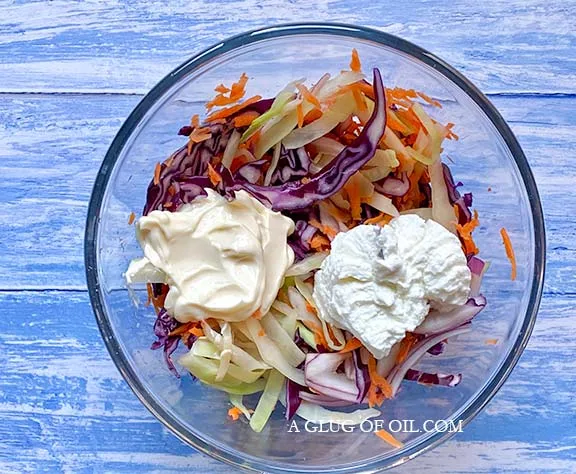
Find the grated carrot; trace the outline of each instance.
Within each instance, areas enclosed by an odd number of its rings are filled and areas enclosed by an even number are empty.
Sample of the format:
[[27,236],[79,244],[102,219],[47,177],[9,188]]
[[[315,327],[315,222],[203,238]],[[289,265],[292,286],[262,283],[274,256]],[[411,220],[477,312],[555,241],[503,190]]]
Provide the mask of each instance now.
[[191,125],[192,127],[197,128],[200,126],[200,121],[199,116],[198,114],[194,114],[191,119]]
[[209,115],[206,119],[209,123],[219,119],[224,119],[235,113],[240,111],[250,105],[262,99],[262,96],[256,95],[247,99],[243,102],[239,104],[229,107],[221,109]]
[[302,321],[303,324],[310,330],[315,334],[317,344],[319,344],[325,347],[328,347],[328,345],[321,327],[316,324],[313,323],[308,321]]
[[242,413],[242,412],[239,408],[235,407],[233,407],[228,410],[228,416],[232,418],[233,421],[237,421]]
[[147,294],[147,299],[145,303],[145,307],[149,307],[152,301],[153,296],[152,285],[149,283],[146,284]]
[[251,148],[253,148],[258,141],[259,141],[261,134],[261,130],[257,130],[254,134],[247,139],[244,143],[240,145],[240,147]]
[[405,360],[413,346],[418,342],[418,338],[412,333],[407,333],[405,337],[401,340],[400,347],[399,351],[396,357],[396,363],[399,364]]
[[385,430],[382,429],[374,432],[377,436],[390,445],[396,448],[402,448],[404,445],[401,441],[397,440],[394,436]]
[[213,186],[216,186],[222,182],[222,178],[220,174],[214,169],[210,163],[208,165],[208,176]]
[[245,164],[249,163],[252,160],[247,156],[243,154],[235,157],[232,161],[230,167],[230,171],[231,173],[235,173],[239,168]]
[[338,230],[331,227],[327,225],[325,225],[321,223],[314,218],[311,218],[308,223],[319,230],[327,236],[331,240],[337,235],[338,231]]
[[434,107],[442,108],[442,107],[441,103],[433,99],[429,96],[422,92],[417,92],[417,95],[425,101],[431,105],[436,106]]
[[235,127],[238,128],[249,126],[255,118],[257,118],[260,114],[255,111],[246,111],[235,117],[233,122]]
[[345,190],[348,196],[348,200],[350,204],[351,208],[351,215],[354,220],[361,220],[361,204],[360,193],[359,188],[355,180],[349,180],[347,184],[344,187]]
[[199,327],[192,327],[188,332],[193,335],[197,337],[201,337],[205,335],[204,334],[203,330]]
[[257,320],[261,319],[263,315],[260,309],[257,309],[251,316],[251,318],[257,319]]
[[211,133],[210,128],[206,127],[199,128],[194,128],[190,134],[187,148],[188,154],[191,154],[193,145],[207,140],[211,138]]
[[167,190],[167,191],[170,196],[174,196],[176,194],[176,190],[173,184],[170,184],[170,185]]
[[188,322],[176,328],[168,334],[170,335],[168,336],[174,336],[183,334],[188,332],[198,324],[195,322]]
[[154,185],[158,185],[160,181],[161,168],[161,164],[159,163],[157,163],[155,167],[153,181]]
[[308,311],[313,314],[317,314],[316,308],[311,305],[308,301],[306,301],[305,306],[307,310]]
[[264,337],[265,335],[264,329],[260,329],[258,333],[259,338],[260,337]]
[[367,82],[365,81],[361,81],[357,83],[360,90],[364,95],[372,100],[374,100],[375,99],[373,86]]
[[323,113],[320,109],[315,108],[306,114],[304,118],[304,124],[308,124],[322,117]]
[[486,341],[485,339],[485,344],[490,345],[496,345],[498,343],[498,339],[487,339]]
[[383,403],[386,398],[392,398],[392,389],[386,379],[378,374],[376,370],[376,363],[374,358],[371,355],[368,361],[368,369],[371,383],[367,395],[368,403],[370,407],[379,406]]
[[299,102],[296,108],[297,114],[297,127],[301,129],[304,123],[304,119],[303,106],[302,102]]
[[507,232],[505,228],[500,228],[500,232],[505,248],[506,254],[511,264],[512,269],[511,270],[511,280],[515,281],[517,274],[517,267],[514,250],[511,241]]
[[320,102],[310,91],[305,85],[301,84],[297,84],[296,86],[299,91],[301,94],[302,98],[320,110],[321,106]]
[[218,94],[210,101],[206,104],[206,108],[209,110],[216,106],[223,106],[233,104],[242,98],[245,94],[245,87],[249,77],[243,72],[238,82],[233,83],[230,89],[221,84],[214,89]]
[[[456,227],[458,233],[463,242],[463,249],[466,254],[470,254],[474,255],[478,253],[478,249],[475,244],[472,235],[473,230],[479,225],[478,214],[475,209],[474,215],[471,221],[463,225],[457,224]],[[504,236],[502,235],[502,236],[504,240]]]
[[166,209],[171,208],[173,204],[172,202],[167,202],[163,204],[163,207]]
[[222,84],[221,84],[217,86],[216,87],[214,90],[216,92],[223,94],[230,92],[230,89]]
[[343,349],[340,350],[339,353],[346,353],[351,352],[363,346],[360,340],[354,337],[347,341]]
[[354,99],[357,107],[358,107],[359,111],[363,112],[367,110],[367,105],[361,92],[358,87],[355,87],[351,89],[353,94]]
[[310,239],[309,243],[311,248],[318,251],[325,249],[325,248],[330,246],[330,242],[327,238],[322,235],[318,234],[316,234]]
[[358,52],[354,47],[352,50],[352,54],[350,63],[350,67],[351,71],[356,72],[361,72],[361,64]]
[[132,225],[135,219],[135,217],[136,217],[134,212],[131,212],[129,216],[128,223],[128,225]]

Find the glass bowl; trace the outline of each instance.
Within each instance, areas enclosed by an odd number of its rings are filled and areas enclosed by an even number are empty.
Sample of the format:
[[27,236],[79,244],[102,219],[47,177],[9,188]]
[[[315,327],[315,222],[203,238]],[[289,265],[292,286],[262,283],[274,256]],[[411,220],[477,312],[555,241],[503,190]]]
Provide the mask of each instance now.
[[[542,211],[534,179],[521,148],[504,120],[485,96],[463,76],[441,60],[414,45],[388,34],[357,26],[330,24],[302,24],[271,27],[239,35],[201,52],[165,77],[138,105],[118,132],[99,171],[90,203],[85,240],[85,255],[89,293],[101,332],[116,365],[140,400],[166,427],[191,446],[215,458],[248,470],[269,472],[348,473],[379,471],[402,463],[448,439],[453,434],[440,423],[437,430],[423,431],[425,420],[446,420],[464,426],[486,405],[507,378],[526,345],[536,317],[542,289],[545,259],[545,237]],[[220,83],[230,84],[245,71],[250,78],[246,94],[272,97],[289,81],[304,77],[313,82],[327,72],[336,73],[348,66],[352,47],[358,50],[365,72],[379,66],[387,87],[399,86],[422,91],[440,101],[444,107],[429,111],[442,122],[453,122],[460,140],[447,142],[443,157],[450,160],[455,180],[464,182],[463,190],[473,193],[481,224],[475,234],[481,257],[492,263],[482,285],[489,306],[474,320],[473,331],[450,341],[444,354],[424,360],[419,366],[441,372],[462,372],[463,380],[456,388],[431,387],[405,381],[398,396],[384,404],[381,418],[387,427],[392,420],[413,420],[413,429],[394,433],[405,447],[394,450],[371,432],[307,432],[302,421],[299,434],[293,431],[278,409],[263,432],[254,434],[246,423],[229,421],[227,396],[192,380],[191,376],[174,377],[166,369],[161,351],[150,351],[155,316],[151,308],[133,305],[122,276],[130,260],[140,255],[133,228],[127,225],[129,213],[141,211],[154,168],[187,140],[176,133],[195,113],[204,114],[204,103],[214,95],[213,88]],[[515,281],[510,280],[510,266],[498,231],[506,226],[517,254],[518,275]]]

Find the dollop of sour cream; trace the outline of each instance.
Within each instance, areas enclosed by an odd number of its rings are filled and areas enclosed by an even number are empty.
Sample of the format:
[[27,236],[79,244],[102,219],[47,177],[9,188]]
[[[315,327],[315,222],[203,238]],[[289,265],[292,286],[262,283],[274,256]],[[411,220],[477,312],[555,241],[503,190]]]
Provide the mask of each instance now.
[[425,220],[416,215],[403,215],[393,219],[387,226],[361,225],[336,236],[332,243],[331,251],[316,274],[313,296],[320,316],[326,321],[353,334],[378,358],[386,356],[393,345],[405,336],[406,331],[413,331],[424,320],[431,306],[441,311],[466,302],[470,289],[471,274],[459,240],[455,235],[433,220]]
[[286,239],[294,231],[294,224],[291,219],[269,209],[244,191],[237,192],[234,200],[228,200],[212,190],[207,189],[207,195],[181,207],[177,212],[153,211],[139,219],[136,225],[137,237],[146,257],[132,261],[126,273],[131,280],[139,280],[139,271],[147,274],[165,274],[164,280],[170,287],[165,302],[166,311],[180,322],[197,321],[212,317],[228,321],[243,321],[259,310],[263,315],[268,312],[283,282],[285,272],[294,262],[294,254]]

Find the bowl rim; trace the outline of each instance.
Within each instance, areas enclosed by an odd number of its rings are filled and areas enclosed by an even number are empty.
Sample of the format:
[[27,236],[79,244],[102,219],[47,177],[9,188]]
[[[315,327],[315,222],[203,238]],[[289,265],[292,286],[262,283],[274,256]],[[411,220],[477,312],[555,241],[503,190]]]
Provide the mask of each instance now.
[[98,276],[98,264],[96,242],[100,219],[100,214],[106,187],[122,148],[147,112],[167,91],[183,77],[216,57],[247,45],[269,39],[302,35],[331,35],[369,41],[405,54],[433,68],[468,95],[492,122],[506,144],[516,163],[529,199],[534,231],[534,271],[527,311],[516,341],[498,370],[484,387],[453,420],[456,424],[461,422],[464,427],[479,413],[494,396],[513,370],[527,344],[535,323],[543,289],[546,256],[544,216],[536,184],[525,155],[511,130],[500,114],[485,95],[457,70],[433,54],[410,42],[388,33],[361,26],[339,23],[312,22],[280,24],[248,31],[220,42],[196,54],[168,74],[144,96],[123,124],[108,149],[95,181],[88,209],[84,243],[85,266],[88,291],[99,329],[106,346],[116,366],[134,393],[149,411],[180,439],[205,454],[238,468],[275,473],[300,472],[314,474],[330,472],[349,473],[372,472],[397,466],[435,447],[442,442],[452,437],[454,433],[433,433],[414,446],[387,457],[337,469],[307,469],[299,467],[300,471],[270,466],[264,461],[247,461],[237,454],[213,445],[193,435],[174,416],[169,413],[150,395],[131,367],[115,336],[105,311]]

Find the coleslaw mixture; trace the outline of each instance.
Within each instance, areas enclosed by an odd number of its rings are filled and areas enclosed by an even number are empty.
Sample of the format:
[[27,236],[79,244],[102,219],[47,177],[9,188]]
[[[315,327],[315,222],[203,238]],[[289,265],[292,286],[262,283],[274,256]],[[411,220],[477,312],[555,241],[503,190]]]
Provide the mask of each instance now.
[[[440,160],[444,140],[458,140],[451,123],[441,124],[426,111],[442,105],[419,91],[384,87],[378,68],[367,78],[354,49],[349,68],[336,75],[325,74],[310,88],[303,80],[291,82],[273,98],[245,97],[247,75],[228,87],[219,84],[202,123],[197,115],[180,132],[189,142],[156,167],[147,194],[143,215],[136,223],[145,254],[157,258],[134,261],[126,275],[130,283],[147,282],[149,301],[157,312],[152,349],[162,349],[170,371],[179,376],[171,357],[180,342],[188,349],[178,362],[201,382],[229,394],[231,419],[246,418],[254,431],[261,431],[279,402],[284,406],[287,420],[296,415],[316,422],[357,423],[381,413],[376,409],[397,394],[404,380],[449,387],[459,384],[462,374],[426,373],[413,368],[423,356],[441,354],[447,339],[470,331],[470,322],[487,304],[479,289],[487,264],[480,259],[472,235],[479,222],[477,211],[471,212],[472,194],[460,193],[447,165]],[[330,253],[333,240],[340,234],[360,226],[388,226],[392,220],[408,213],[439,224],[458,239],[471,277],[469,294],[464,304],[429,309],[424,320],[415,330],[403,332],[400,341],[377,360],[360,338],[320,317],[314,295],[315,276]],[[278,282],[252,306],[244,304],[245,278],[234,278],[235,265],[250,265],[259,247],[243,247],[241,258],[230,249],[217,258],[224,271],[212,265],[200,277],[193,265],[180,265],[178,276],[160,262],[173,248],[150,245],[143,232],[184,243],[177,260],[183,262],[189,249],[204,247],[222,235],[254,235],[275,219],[287,219],[280,244],[273,248],[286,257],[272,273]],[[204,207],[218,208],[210,228],[199,219],[171,233],[161,223],[176,221],[165,214],[198,215]],[[207,281],[219,289],[209,298],[184,298],[184,289],[199,281]],[[261,394],[253,410],[245,405],[245,395]],[[259,208],[258,220],[248,220],[248,211],[239,205]],[[260,238],[269,243],[277,234],[270,223],[270,236]],[[271,278],[269,273],[258,276],[260,283]],[[224,303],[235,311],[224,311]],[[245,222],[235,225],[241,215]],[[270,304],[262,303],[271,294]]]

